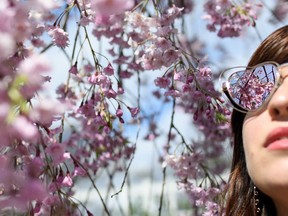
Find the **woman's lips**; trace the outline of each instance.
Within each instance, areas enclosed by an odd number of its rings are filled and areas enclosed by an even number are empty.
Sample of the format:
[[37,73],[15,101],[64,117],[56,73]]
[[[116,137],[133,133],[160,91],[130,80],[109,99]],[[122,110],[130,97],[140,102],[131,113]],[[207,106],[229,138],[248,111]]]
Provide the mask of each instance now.
[[272,150],[283,150],[288,149],[288,127],[280,127],[276,128],[269,133],[267,137],[264,145],[267,149]]

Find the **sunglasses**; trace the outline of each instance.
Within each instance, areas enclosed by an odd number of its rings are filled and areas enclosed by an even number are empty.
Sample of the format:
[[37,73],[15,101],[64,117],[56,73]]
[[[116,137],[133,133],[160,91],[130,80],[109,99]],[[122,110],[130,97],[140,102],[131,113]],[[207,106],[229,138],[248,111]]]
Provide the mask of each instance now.
[[[270,61],[268,62],[264,62],[255,66],[251,67],[236,67],[230,68],[221,72],[220,77],[220,84],[222,84],[222,89],[228,100],[231,104],[233,108],[243,113],[259,110],[270,98],[282,82],[285,77],[288,76],[288,63],[283,64],[279,65],[279,64],[275,62]],[[285,72],[283,69],[286,68]]]

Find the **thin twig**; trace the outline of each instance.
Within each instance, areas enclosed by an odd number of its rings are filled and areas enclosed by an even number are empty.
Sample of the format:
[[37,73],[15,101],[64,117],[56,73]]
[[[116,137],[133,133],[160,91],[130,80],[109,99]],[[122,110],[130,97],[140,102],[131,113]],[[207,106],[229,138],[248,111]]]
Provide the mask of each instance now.
[[123,180],[119,191],[112,195],[111,196],[112,199],[113,197],[120,194],[123,190],[126,180],[127,176],[128,176],[128,172],[134,158],[134,153],[132,157],[129,162],[129,163],[125,172],[124,178]]
[[[160,200],[159,208],[158,211],[159,209],[158,215],[161,216],[163,203],[164,196],[164,192],[166,183],[166,166],[165,166],[162,171],[163,177],[161,193]],[[171,134],[174,122],[175,111],[176,101],[177,100],[173,99],[172,113],[171,117],[171,121],[169,131],[168,133],[167,152],[169,151],[171,138]]]
[[71,155],[71,158],[82,168],[83,168],[92,184],[94,189],[95,189],[100,199],[105,211],[108,216],[110,216],[110,213],[108,209],[100,192],[94,181],[92,177],[86,168],[86,167],[83,166],[80,162],[76,160],[76,158]]

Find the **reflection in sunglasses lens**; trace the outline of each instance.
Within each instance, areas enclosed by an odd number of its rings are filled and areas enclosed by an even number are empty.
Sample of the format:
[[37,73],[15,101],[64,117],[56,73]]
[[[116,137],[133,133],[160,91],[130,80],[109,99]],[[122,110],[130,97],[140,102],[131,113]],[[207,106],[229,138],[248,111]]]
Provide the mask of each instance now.
[[246,110],[254,110],[260,107],[266,100],[270,95],[273,90],[274,85],[275,87],[277,69],[275,65],[271,64],[266,64],[258,67],[236,72],[231,75],[228,80],[230,84],[230,88],[228,90],[231,97],[235,103]]

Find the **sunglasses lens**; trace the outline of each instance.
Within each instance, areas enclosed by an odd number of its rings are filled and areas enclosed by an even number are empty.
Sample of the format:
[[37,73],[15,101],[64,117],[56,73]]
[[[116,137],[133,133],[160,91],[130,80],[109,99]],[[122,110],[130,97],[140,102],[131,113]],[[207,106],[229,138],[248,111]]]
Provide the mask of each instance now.
[[275,85],[277,76],[277,66],[273,64],[263,64],[265,65],[258,66],[254,68],[247,68],[241,71],[235,72],[229,76],[228,81],[230,86],[228,90],[232,100],[235,104],[248,111],[254,110],[260,107],[266,100],[270,95]]

